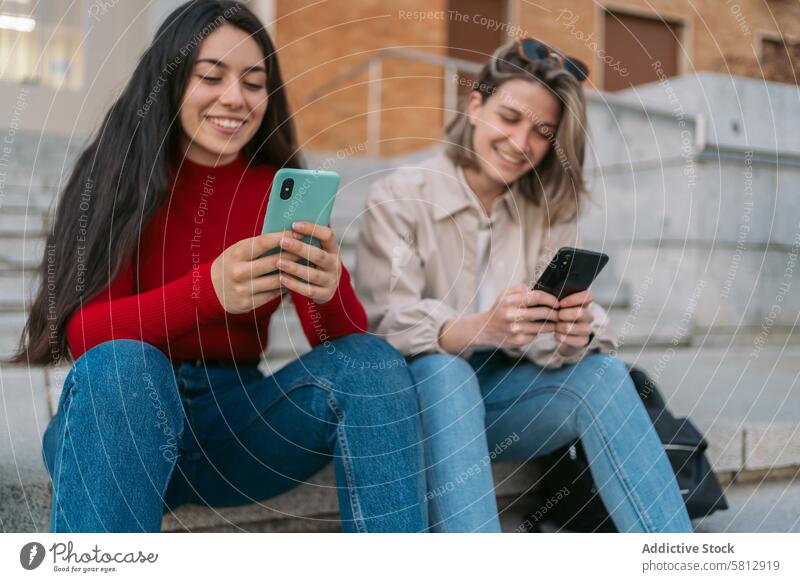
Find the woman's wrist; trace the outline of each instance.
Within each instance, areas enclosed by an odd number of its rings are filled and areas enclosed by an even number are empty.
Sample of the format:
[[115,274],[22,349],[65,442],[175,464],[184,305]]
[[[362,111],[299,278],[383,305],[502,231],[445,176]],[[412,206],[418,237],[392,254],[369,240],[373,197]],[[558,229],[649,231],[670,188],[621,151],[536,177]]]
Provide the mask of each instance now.
[[469,325],[471,333],[469,335],[471,341],[469,347],[473,349],[485,348],[492,347],[492,343],[487,335],[490,314],[487,312],[482,312],[468,317],[470,318]]
[[441,327],[439,335],[439,345],[445,352],[452,353],[459,353],[476,348],[485,347],[484,332],[486,325],[486,314],[480,314],[468,315],[455,319],[446,321]]

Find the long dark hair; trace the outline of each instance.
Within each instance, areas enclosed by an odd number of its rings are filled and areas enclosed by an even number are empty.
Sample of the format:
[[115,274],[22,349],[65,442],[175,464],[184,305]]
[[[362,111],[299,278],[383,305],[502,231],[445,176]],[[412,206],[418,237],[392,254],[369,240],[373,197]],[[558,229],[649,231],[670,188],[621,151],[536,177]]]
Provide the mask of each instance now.
[[160,26],[152,43],[139,60],[131,79],[109,111],[89,144],[78,157],[58,202],[52,229],[48,236],[44,257],[38,271],[38,292],[31,306],[17,352],[6,362],[16,364],[54,364],[69,357],[66,336],[67,323],[80,307],[95,296],[117,276],[135,252],[144,224],[167,201],[171,171],[181,159],[179,110],[182,98],[202,40],[222,25],[230,24],[249,34],[263,50],[267,72],[268,107],[261,125],[243,151],[247,165],[268,164],[278,166],[301,167],[301,162],[274,46],[259,19],[242,3],[223,0],[192,0],[175,9]]

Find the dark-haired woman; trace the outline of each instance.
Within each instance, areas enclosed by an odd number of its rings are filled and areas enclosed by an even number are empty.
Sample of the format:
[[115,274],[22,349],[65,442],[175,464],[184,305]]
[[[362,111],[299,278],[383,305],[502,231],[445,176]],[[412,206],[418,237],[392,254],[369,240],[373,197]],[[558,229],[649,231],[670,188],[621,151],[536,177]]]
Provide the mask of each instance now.
[[500,531],[489,461],[496,460],[529,460],[580,439],[585,449],[598,490],[619,532],[686,532],[692,529],[671,467],[624,365],[612,355],[617,345],[606,315],[588,291],[561,298],[530,288],[561,246],[578,246],[577,217],[585,196],[583,166],[586,126],[583,66],[533,39],[522,39],[500,47],[482,70],[465,107],[448,127],[446,151],[414,167],[402,168],[376,183],[370,194],[359,241],[356,282],[372,328],[410,358],[418,391],[425,446],[431,531]]
[[[272,179],[277,167],[300,165],[274,48],[261,23],[245,6],[235,2],[200,0],[187,3],[168,16],[90,145],[79,157],[59,203],[48,247],[54,251],[40,273],[54,284],[42,288],[31,309],[16,363],[45,364],[74,358],[56,413],[43,436],[43,456],[53,481],[52,532],[159,531],[164,511],[186,503],[229,506],[262,501],[300,484],[332,460],[337,481],[342,528],[347,531],[422,531],[425,527],[421,451],[418,447],[416,395],[402,357],[382,340],[365,335],[366,317],[340,261],[337,242],[330,228],[316,227],[321,250],[299,241],[310,225],[296,224],[291,232],[259,235]],[[257,367],[270,318],[285,295],[289,293],[313,350],[266,378]],[[278,246],[283,252],[260,259],[264,252]],[[299,257],[310,259],[315,266],[300,266]]]

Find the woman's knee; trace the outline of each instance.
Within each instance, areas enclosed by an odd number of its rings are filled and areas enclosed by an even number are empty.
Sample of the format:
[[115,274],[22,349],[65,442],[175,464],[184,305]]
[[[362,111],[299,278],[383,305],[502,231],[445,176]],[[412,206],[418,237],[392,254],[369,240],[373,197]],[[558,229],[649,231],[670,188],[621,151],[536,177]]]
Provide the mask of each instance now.
[[322,347],[328,355],[337,358],[344,364],[358,369],[387,370],[405,366],[405,359],[394,347],[381,337],[372,334],[362,333],[358,333],[345,336],[323,344]]
[[106,341],[93,347],[80,356],[73,365],[73,373],[88,373],[94,376],[106,374],[123,379],[125,374],[166,374],[172,372],[172,367],[167,357],[153,345],[141,341],[126,339]]
[[334,397],[344,404],[369,403],[376,415],[403,412],[403,415],[415,415],[417,411],[417,399],[406,361],[398,351],[384,340],[376,336],[367,334],[352,334],[323,345],[325,365],[334,364],[335,374],[332,378],[334,386]]
[[[104,415],[123,414],[133,424],[142,424],[142,431],[155,426],[172,433],[179,432],[183,425],[183,409],[172,366],[164,354],[152,345],[134,340],[113,340],[94,347],[85,353],[76,361],[64,387],[65,392],[69,391],[70,406],[90,405],[95,409],[102,409]],[[143,422],[154,416],[156,422]]]
[[422,415],[436,414],[459,418],[472,413],[478,413],[482,419],[486,415],[477,377],[472,367],[462,358],[447,354],[431,354],[415,359],[409,366],[417,390]]
[[441,391],[467,385],[477,385],[477,378],[473,369],[466,360],[457,356],[448,354],[429,354],[414,359],[409,365],[409,369],[416,384],[427,388],[429,384],[434,387],[431,389]]
[[405,359],[396,349],[383,339],[377,336],[368,334],[352,334],[338,339],[323,347],[326,353],[326,358],[333,358],[337,371],[348,376],[346,380],[354,384],[364,384],[362,376],[366,377],[368,383],[370,376],[380,375],[388,378],[396,376],[404,383],[409,384],[407,366]]
[[616,387],[623,383],[629,383],[630,379],[628,370],[626,366],[621,360],[614,356],[608,354],[598,353],[594,353],[585,357],[579,364],[582,369],[580,376],[584,380],[587,385],[595,386]]
[[628,410],[640,401],[626,365],[619,358],[606,354],[591,354],[582,360],[580,364],[583,368],[583,373],[576,376],[575,381],[568,380],[566,383],[576,392],[582,401],[586,402],[594,410]]

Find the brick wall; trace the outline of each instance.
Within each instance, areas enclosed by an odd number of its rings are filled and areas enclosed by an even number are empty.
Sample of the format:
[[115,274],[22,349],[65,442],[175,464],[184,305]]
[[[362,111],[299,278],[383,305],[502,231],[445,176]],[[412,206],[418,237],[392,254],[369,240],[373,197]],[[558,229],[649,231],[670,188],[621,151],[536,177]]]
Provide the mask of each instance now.
[[[338,92],[311,104],[307,98],[314,89],[368,57],[381,47],[406,47],[446,55],[449,1],[445,0],[421,0],[361,1],[335,0],[313,6],[311,0],[277,0],[276,27],[282,65],[303,146],[310,151],[334,151],[363,145],[367,138],[367,75],[366,71],[339,86]],[[662,17],[684,23],[684,72],[707,70],[743,75],[758,69],[755,55],[761,33],[800,36],[800,3],[776,0],[662,0],[655,5]],[[427,146],[441,137],[443,84],[441,68],[396,60],[386,62],[383,69],[381,135],[378,155],[394,155]],[[652,17],[654,4],[648,0],[616,0],[612,2],[587,2],[583,0],[542,0],[536,3],[512,0],[508,3],[510,19],[504,29],[515,36],[521,31],[550,42],[590,64],[593,73],[588,86],[601,87],[601,61],[586,38],[590,36],[602,47],[602,6]],[[577,18],[572,27],[565,27],[564,9]]]
[[[365,72],[339,86],[337,92],[312,103],[308,101],[309,93],[352,66],[366,60],[375,50],[385,47],[418,47],[432,53],[444,53],[446,23],[440,19],[409,20],[400,16],[400,11],[433,11],[445,9],[446,0],[362,1],[335,0],[312,7],[310,1],[278,0],[277,5],[277,42],[280,48],[279,57],[303,148],[325,152],[353,148],[367,140],[367,76]],[[383,69],[382,102],[383,142],[378,153],[385,155],[397,154],[429,143],[429,139],[438,135],[442,122],[440,108],[442,91],[441,72],[437,67],[387,60]]]
[[[600,16],[603,7],[646,16],[661,16],[668,20],[676,20],[683,23],[687,30],[683,39],[687,71],[696,70],[747,74],[757,62],[754,56],[758,49],[758,41],[762,33],[775,34],[782,33],[790,38],[800,36],[800,3],[777,0],[661,0],[656,4],[647,0],[620,0],[597,2],[587,2],[580,0],[543,1],[536,4],[515,0],[520,27],[532,35],[553,43],[588,63],[593,63],[591,80],[599,84],[600,61],[585,39],[592,33],[601,47],[602,41]],[[575,26],[570,28],[565,26],[567,12],[578,17]],[[624,59],[624,55],[615,55],[616,58]]]

